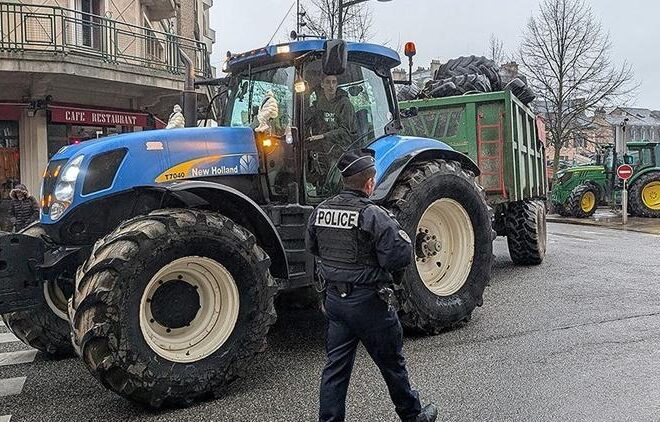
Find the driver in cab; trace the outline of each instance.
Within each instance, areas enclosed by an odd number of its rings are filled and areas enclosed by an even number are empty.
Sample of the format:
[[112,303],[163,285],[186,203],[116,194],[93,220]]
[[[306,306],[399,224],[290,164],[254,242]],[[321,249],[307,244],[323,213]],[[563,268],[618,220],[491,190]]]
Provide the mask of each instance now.
[[[310,129],[311,135],[308,139],[311,145],[322,145],[321,149],[327,152],[336,149],[339,155],[350,146],[357,135],[357,129],[355,111],[349,99],[347,92],[339,88],[337,76],[323,74],[320,86],[316,91],[316,99],[310,107],[307,124]],[[339,149],[333,147],[335,146],[341,147]]]

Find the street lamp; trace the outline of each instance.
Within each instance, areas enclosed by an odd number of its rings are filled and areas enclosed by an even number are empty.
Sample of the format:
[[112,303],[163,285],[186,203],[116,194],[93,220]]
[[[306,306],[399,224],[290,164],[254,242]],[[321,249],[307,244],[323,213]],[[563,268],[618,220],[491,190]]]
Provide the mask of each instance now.
[[[343,39],[344,10],[352,6],[365,2],[370,0],[352,0],[345,2],[343,0],[339,0],[338,9],[338,39]],[[388,2],[392,0],[377,0],[380,2]]]

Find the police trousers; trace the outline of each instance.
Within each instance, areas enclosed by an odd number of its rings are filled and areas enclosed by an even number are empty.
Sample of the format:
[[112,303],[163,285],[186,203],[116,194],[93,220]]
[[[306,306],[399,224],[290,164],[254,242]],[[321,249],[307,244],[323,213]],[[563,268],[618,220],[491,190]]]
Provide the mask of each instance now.
[[326,346],[327,359],[321,380],[319,421],[324,422],[345,421],[345,402],[350,378],[355,358],[358,342],[361,342],[372,359],[378,367],[387,385],[391,399],[400,418],[405,421],[414,420],[421,410],[421,406],[417,392],[411,389],[402,351],[402,328],[396,312],[388,309],[388,305],[379,298],[375,290],[363,288],[354,289],[348,296],[342,298],[337,291],[329,288],[326,295],[325,306],[327,321]]

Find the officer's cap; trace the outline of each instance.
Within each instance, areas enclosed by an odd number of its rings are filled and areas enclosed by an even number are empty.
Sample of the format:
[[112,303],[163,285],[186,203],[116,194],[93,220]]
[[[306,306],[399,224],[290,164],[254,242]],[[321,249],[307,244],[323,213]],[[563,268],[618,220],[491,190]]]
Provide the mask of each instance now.
[[366,149],[350,151],[345,153],[339,158],[338,167],[343,177],[349,177],[375,166],[374,153],[372,150]]

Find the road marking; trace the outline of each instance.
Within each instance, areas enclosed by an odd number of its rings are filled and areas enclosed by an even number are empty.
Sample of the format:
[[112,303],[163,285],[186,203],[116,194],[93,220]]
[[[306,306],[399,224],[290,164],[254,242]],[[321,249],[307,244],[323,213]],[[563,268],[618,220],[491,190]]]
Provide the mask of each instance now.
[[[10,333],[0,333],[0,344],[20,341],[14,334]],[[2,420],[0,420],[0,422],[2,422]]]
[[16,352],[12,352],[0,353],[0,366],[5,366],[18,364],[29,363],[33,361],[38,351],[34,349],[30,350],[25,350]]
[[0,416],[0,422],[10,422],[11,418],[11,415],[3,415],[5,416]]
[[24,386],[27,377],[18,377],[15,378],[0,379],[0,397],[2,397],[20,394]]

